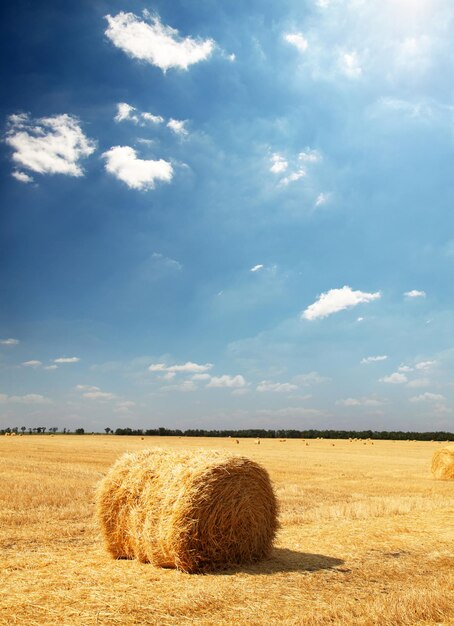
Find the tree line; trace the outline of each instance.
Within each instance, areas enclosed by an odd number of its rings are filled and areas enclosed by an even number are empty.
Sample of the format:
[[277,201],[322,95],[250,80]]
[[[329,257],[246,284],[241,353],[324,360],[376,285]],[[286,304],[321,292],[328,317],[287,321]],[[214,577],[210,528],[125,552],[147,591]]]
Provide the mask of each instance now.
[[[454,433],[444,431],[428,432],[398,431],[385,431],[365,430],[361,431],[349,430],[321,430],[311,429],[307,430],[285,429],[240,429],[218,430],[196,429],[181,430],[162,427],[151,429],[118,428],[114,430],[108,427],[103,430],[107,435],[130,436],[204,437],[274,439],[361,439],[439,441],[454,440]],[[37,434],[56,433],[60,432],[58,427],[38,427],[28,428],[23,426],[0,429],[0,435],[8,433]],[[72,431],[64,427],[60,434],[85,434],[84,428],[78,428]]]

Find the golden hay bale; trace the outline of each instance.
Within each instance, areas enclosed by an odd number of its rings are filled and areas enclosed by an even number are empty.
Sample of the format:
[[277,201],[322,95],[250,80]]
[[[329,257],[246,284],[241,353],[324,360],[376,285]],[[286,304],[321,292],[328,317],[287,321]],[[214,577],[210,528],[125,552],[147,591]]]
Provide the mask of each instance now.
[[435,478],[440,479],[454,479],[454,444],[451,444],[435,452],[432,459],[432,472]]
[[100,484],[97,491],[97,513],[107,548],[114,558],[133,558],[159,566],[179,569],[186,572],[194,573],[254,562],[268,556],[277,528],[277,503],[267,471],[256,463],[244,457],[213,451],[180,451],[157,448],[124,455],[116,462]]

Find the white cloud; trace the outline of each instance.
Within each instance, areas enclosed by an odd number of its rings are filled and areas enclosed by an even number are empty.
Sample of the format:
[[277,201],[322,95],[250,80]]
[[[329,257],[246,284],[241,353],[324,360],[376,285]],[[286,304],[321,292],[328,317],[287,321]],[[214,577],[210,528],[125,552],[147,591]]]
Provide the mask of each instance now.
[[312,370],[311,372],[293,377],[292,382],[300,386],[309,386],[315,384],[321,384],[329,381],[330,379],[326,377],[321,376],[318,372]]
[[115,408],[114,407],[114,412],[127,415],[131,414],[131,409],[137,404],[133,401],[120,401],[122,402],[117,402]]
[[152,372],[160,372],[183,373],[200,373],[205,372],[209,370],[214,366],[210,363],[203,364],[199,364],[189,361],[183,364],[179,364],[168,366],[162,363],[158,363],[152,364],[147,369]]
[[17,345],[21,342],[18,339],[10,338],[4,340],[0,340],[0,345],[7,345],[5,346],[13,345]]
[[79,391],[100,391],[100,388],[96,386],[88,385],[83,385],[79,384],[77,385],[76,385],[75,389]]
[[431,382],[428,378],[419,378],[413,380],[409,382],[407,386],[411,388],[418,388],[430,386]]
[[190,65],[207,59],[214,50],[214,41],[210,39],[202,40],[196,40],[190,37],[180,38],[177,30],[161,23],[158,16],[152,16],[144,10],[144,17],[148,22],[142,20],[133,13],[120,12],[115,16],[107,15],[108,28],[105,33],[115,46],[121,49],[130,57],[147,62],[158,67],[164,72],[171,68],[187,69]]
[[336,401],[336,404],[343,406],[351,407],[356,406],[379,406],[383,405],[383,402],[375,398],[361,397],[363,398],[348,398]]
[[274,383],[270,381],[263,380],[258,384],[256,388],[258,392],[271,392],[288,393],[296,390],[298,387],[297,385],[290,383]]
[[381,382],[392,384],[402,384],[407,382],[408,380],[407,376],[404,374],[399,372],[395,372],[390,375],[384,377],[378,380]]
[[409,298],[426,297],[426,292],[422,291],[414,290],[410,290],[412,291],[405,292],[404,295],[405,296]]
[[135,107],[123,102],[117,104],[117,113],[114,119],[116,122],[129,121],[133,122],[135,124],[139,124],[143,126],[147,123],[156,124],[164,123],[164,118],[161,116],[154,115],[148,112],[139,112]]
[[321,294],[318,300],[305,309],[301,317],[308,320],[313,320],[326,317],[342,310],[356,306],[362,303],[367,303],[380,298],[381,296],[380,292],[370,293],[359,291],[353,291],[349,286],[345,286],[339,289],[333,289]]
[[380,355],[378,356],[372,356],[366,357],[361,360],[361,364],[367,364],[386,360],[389,357],[386,355]]
[[18,170],[14,170],[11,174],[15,179],[26,184],[32,183],[34,181],[33,177],[30,176],[24,172]]
[[433,361],[428,361],[418,362],[415,366],[416,369],[419,370],[423,370],[425,371],[432,368],[436,363],[436,361],[432,360]]
[[399,372],[403,372],[407,373],[413,371],[413,368],[410,367],[406,365],[400,365],[398,369]]
[[35,368],[41,366],[42,364],[42,362],[38,360],[30,360],[22,363],[22,366]]
[[289,43],[296,47],[299,52],[305,52],[308,47],[308,42],[305,38],[301,33],[296,33],[292,34],[288,33],[284,35],[284,39]]
[[[78,119],[67,114],[33,120],[26,114],[9,115],[5,142],[14,149],[12,157],[14,162],[24,168],[40,174],[61,174],[78,177],[84,174],[79,162],[82,158],[87,157],[95,151],[96,143],[85,136],[80,126]],[[19,180],[27,183],[23,176]]]
[[197,381],[207,381],[211,379],[211,377],[209,374],[205,373],[201,373],[199,374],[195,374],[192,376],[192,380]]
[[44,369],[47,370],[53,371],[59,368],[58,367],[57,365],[48,365],[50,366],[45,366]]
[[330,194],[322,192],[320,193],[319,193],[315,201],[315,206],[317,207],[322,206],[328,202]]
[[426,392],[420,395],[416,396],[414,396],[409,398],[409,401],[414,403],[430,401],[431,402],[436,401],[436,402],[445,400],[445,397],[442,395],[429,392]]
[[248,271],[253,272],[255,272],[254,273],[264,268],[263,264],[258,264],[254,266]]
[[214,376],[212,377],[206,387],[213,388],[241,388],[246,386],[246,381],[242,375],[228,376],[230,375],[223,375],[218,377]]
[[299,153],[298,155],[298,159],[303,162],[308,163],[316,163],[321,161],[322,157],[319,151],[314,149],[306,148],[306,150]]
[[78,357],[60,357],[55,359],[54,358],[54,363],[60,364],[69,363],[76,363],[80,361],[80,358]]
[[283,156],[278,153],[273,153],[271,156],[271,164],[270,171],[274,173],[281,173],[287,169],[288,163]]
[[168,122],[166,126],[175,134],[182,137],[188,135],[188,132],[185,126],[186,122],[186,120],[178,120],[171,118]]
[[362,74],[362,70],[357,52],[353,51],[351,52],[344,52],[340,53],[338,60],[339,66],[342,73],[346,76],[351,79],[356,79],[360,78]]
[[11,396],[7,397],[7,402],[13,403],[28,404],[51,404],[52,402],[50,399],[40,394],[28,394],[21,396]]
[[116,398],[115,394],[110,393],[99,390],[100,391],[90,391],[82,394],[84,398],[96,400],[111,400]]
[[283,178],[279,181],[281,185],[287,186],[289,184],[293,182],[295,182],[301,178],[306,176],[307,174],[306,170],[303,168],[299,168],[299,169],[291,173],[287,176]]
[[126,146],[116,146],[111,148],[102,155],[106,160],[105,170],[124,183],[131,189],[145,190],[154,189],[156,181],[170,182],[173,176],[172,164],[162,159],[156,160],[144,160],[137,158],[136,152],[132,147]]

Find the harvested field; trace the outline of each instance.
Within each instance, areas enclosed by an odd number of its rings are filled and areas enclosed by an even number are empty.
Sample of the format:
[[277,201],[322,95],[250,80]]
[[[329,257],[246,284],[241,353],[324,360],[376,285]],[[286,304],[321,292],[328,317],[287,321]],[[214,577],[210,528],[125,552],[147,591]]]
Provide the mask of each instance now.
[[[432,479],[431,462],[434,452],[444,445],[434,442],[376,442],[311,440],[309,447],[302,440],[262,440],[258,447],[254,440],[153,438],[102,436],[28,436],[0,438],[0,624],[40,624],[91,625],[98,624],[297,625],[351,624],[369,626],[454,624],[454,482]],[[220,448],[244,455],[263,465],[269,473],[279,498],[281,527],[271,557],[257,564],[204,575],[190,574],[129,560],[113,560],[105,550],[94,516],[95,485],[124,451],[136,451],[155,446],[173,449]]]

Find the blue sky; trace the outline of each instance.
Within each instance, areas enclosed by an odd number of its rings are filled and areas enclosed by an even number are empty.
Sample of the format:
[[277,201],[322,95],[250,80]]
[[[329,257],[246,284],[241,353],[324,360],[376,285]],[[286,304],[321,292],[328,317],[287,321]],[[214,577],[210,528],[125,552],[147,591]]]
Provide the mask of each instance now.
[[0,426],[52,426],[98,430],[108,426],[201,428],[260,427],[433,430],[454,429],[454,217],[454,95],[452,85],[454,8],[449,0],[288,0],[280,2],[219,3],[215,1],[31,3],[20,0],[2,8],[2,139],[0,155],[1,197]]

